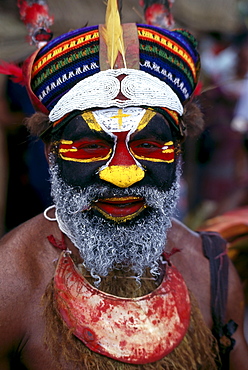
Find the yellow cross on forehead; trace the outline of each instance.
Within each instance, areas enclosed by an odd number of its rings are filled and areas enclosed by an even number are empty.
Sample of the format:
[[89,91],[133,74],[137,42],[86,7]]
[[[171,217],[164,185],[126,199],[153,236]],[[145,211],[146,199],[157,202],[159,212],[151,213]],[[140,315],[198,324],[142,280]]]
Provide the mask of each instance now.
[[124,117],[128,117],[131,115],[129,114],[124,114],[122,110],[123,109],[118,109],[118,114],[111,117],[109,117],[113,119],[116,118],[118,119],[119,130],[120,129],[122,128],[123,119]]
[[[96,110],[93,111],[92,114],[93,121],[95,121],[100,129],[103,129],[104,131],[111,132],[133,131],[138,127],[139,123],[143,122],[143,118],[146,114],[146,110],[142,108],[138,107],[125,107],[121,109],[115,107],[111,107],[111,108]],[[89,122],[85,119],[88,124],[92,126],[91,119]],[[97,130],[96,125],[94,125],[94,129]],[[82,117],[85,118],[85,115]]]

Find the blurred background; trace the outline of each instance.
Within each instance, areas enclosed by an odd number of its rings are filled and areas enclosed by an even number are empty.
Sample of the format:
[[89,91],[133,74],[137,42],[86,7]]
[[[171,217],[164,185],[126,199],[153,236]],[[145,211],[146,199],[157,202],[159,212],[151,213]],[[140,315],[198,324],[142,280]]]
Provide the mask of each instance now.
[[[183,147],[183,167],[182,188],[177,217],[193,229],[209,229],[219,231],[229,242],[229,252],[238,270],[244,285],[248,300],[248,184],[248,0],[142,0],[122,0],[122,22],[147,22],[144,11],[144,4],[161,3],[166,5],[174,22],[174,27],[186,28],[193,33],[198,40],[202,63],[202,69],[197,99],[202,108],[205,118],[205,128],[200,137],[188,140]],[[51,204],[48,171],[42,142],[36,138],[30,137],[23,123],[24,118],[34,112],[24,88],[11,82],[6,76],[0,75],[0,236],[31,217],[41,212]],[[106,3],[102,0],[47,0],[51,15],[55,16],[52,32],[57,36],[72,29],[104,22]],[[27,31],[25,26],[20,20],[15,0],[0,0],[0,59],[20,64],[35,50],[35,46],[30,46],[26,40]]]

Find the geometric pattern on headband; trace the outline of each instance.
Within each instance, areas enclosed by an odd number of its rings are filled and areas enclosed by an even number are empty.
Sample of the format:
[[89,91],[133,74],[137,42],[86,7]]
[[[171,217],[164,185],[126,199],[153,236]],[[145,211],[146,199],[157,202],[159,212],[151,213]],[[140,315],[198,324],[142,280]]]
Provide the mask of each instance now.
[[[62,97],[53,108],[49,115],[50,122],[55,122],[67,114],[75,110],[82,110],[96,108],[108,108],[114,106],[120,108],[131,106],[163,107],[175,111],[181,116],[183,113],[183,107],[177,95],[168,84],[158,78],[140,70],[128,69],[123,68],[121,69],[112,69],[105,71],[101,71],[94,75],[90,76],[79,82],[66,93]],[[122,78],[118,79],[119,75]]]

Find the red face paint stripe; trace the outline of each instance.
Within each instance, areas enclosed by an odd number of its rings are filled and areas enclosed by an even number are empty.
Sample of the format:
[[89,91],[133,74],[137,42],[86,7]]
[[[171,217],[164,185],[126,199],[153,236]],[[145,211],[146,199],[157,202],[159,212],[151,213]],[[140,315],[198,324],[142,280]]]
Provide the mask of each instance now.
[[82,151],[79,151],[74,153],[70,152],[66,153],[67,152],[62,152],[60,153],[60,157],[66,160],[78,160],[78,161],[82,160],[82,161],[86,160],[91,162],[105,160],[109,159],[109,158],[111,154],[111,150],[106,156],[96,157],[89,156],[83,155],[85,154],[80,152]]
[[117,137],[117,141],[115,151],[115,153],[110,163],[111,166],[116,166],[120,165],[123,166],[127,166],[134,165],[135,161],[131,155],[131,154],[128,147],[127,149],[126,140],[128,132],[116,132],[115,135]]
[[[152,161],[157,162],[165,162],[170,163],[174,161],[175,157],[175,151],[174,146],[173,144],[169,144],[159,145],[158,143],[146,142],[142,140],[138,141],[134,142],[136,143],[130,143],[131,152],[136,159]],[[150,145],[150,148],[142,147],[140,146],[145,143]]]
[[59,153],[62,158],[68,160],[83,160],[94,161],[105,160],[109,158],[112,152],[112,149],[109,144],[100,140],[82,140],[77,142],[69,141],[61,141],[59,148]]

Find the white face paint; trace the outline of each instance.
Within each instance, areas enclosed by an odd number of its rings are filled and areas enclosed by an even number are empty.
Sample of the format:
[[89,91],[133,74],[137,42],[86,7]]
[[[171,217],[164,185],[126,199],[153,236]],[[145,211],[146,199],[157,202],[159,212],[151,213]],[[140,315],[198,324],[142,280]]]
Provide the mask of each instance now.
[[[118,150],[118,133],[124,133],[125,137],[125,143],[126,151],[122,153],[121,157],[123,160],[124,156],[129,157],[129,167],[131,159],[131,164],[136,166],[134,173],[138,175],[137,179],[141,179],[144,175],[144,171],[141,165],[133,156],[130,152],[128,144],[130,136],[137,128],[145,114],[146,110],[141,108],[135,107],[129,107],[121,109],[115,107],[111,107],[111,108],[92,111],[95,119],[102,129],[104,131],[114,138],[115,144],[113,149],[113,153],[109,161],[103,166],[99,170],[100,178],[113,183],[116,185],[122,183],[126,186],[130,186],[132,180],[127,183],[123,181],[123,171],[127,168],[127,164],[124,162],[124,167],[121,175],[121,179],[116,180],[116,174],[114,177],[112,176],[113,166],[110,172],[111,174],[111,180],[109,177],[109,172],[107,172],[107,178],[106,175],[106,169],[110,166],[116,154],[121,153]],[[118,166],[122,165],[122,163],[118,161]],[[130,169],[128,169],[128,170],[130,174]],[[122,146],[122,151],[124,150]],[[114,165],[117,167],[117,164]]]
[[93,111],[93,114],[96,120],[103,130],[109,133],[116,132],[123,132],[127,131],[134,132],[138,126],[146,111],[145,109],[134,107],[127,107],[122,109],[113,107],[112,108],[97,110]]

